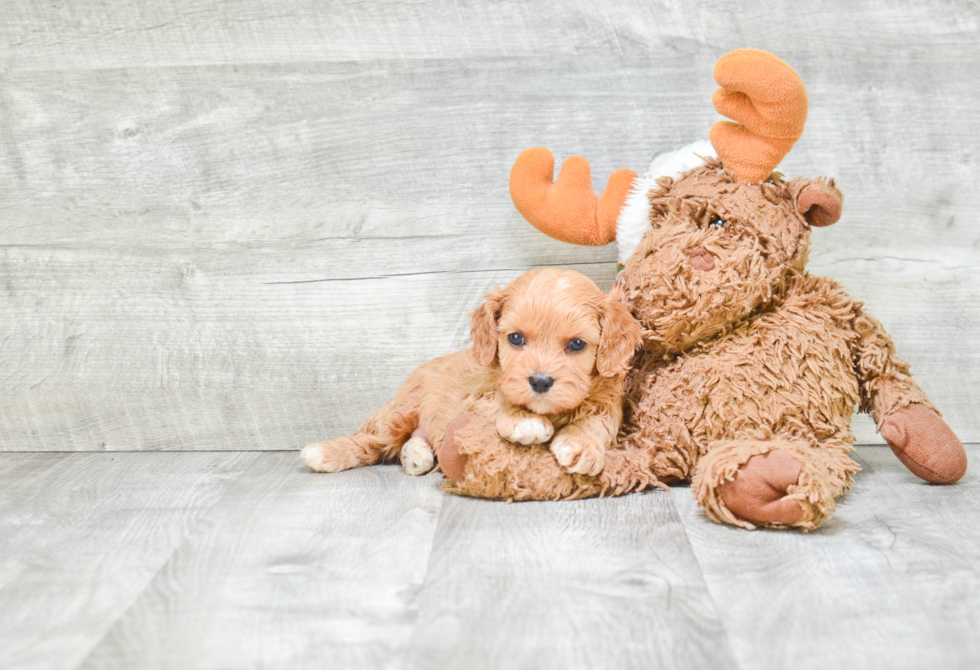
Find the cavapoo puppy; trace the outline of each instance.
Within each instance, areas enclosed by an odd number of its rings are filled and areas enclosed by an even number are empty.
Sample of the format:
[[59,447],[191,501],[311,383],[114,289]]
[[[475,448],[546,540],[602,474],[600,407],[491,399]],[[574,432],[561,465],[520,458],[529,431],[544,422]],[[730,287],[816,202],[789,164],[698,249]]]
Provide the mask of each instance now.
[[555,269],[538,269],[527,272],[502,289],[492,290],[472,316],[471,348],[434,359],[418,368],[390,401],[352,436],[304,446],[300,457],[315,471],[333,472],[400,458],[405,472],[417,476],[431,471],[448,422],[480,402],[491,402],[496,411],[496,430],[503,439],[524,445],[549,443],[553,455],[569,472],[596,475],[603,469],[606,448],[614,442],[622,419],[623,380],[640,337],[640,327],[616,295],[605,296],[591,280],[577,272]]

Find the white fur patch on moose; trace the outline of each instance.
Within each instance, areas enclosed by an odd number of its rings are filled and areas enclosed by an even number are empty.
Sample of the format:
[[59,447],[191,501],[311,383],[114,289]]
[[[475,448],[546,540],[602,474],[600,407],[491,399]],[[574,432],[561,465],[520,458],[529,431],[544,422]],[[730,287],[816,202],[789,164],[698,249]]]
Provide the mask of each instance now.
[[718,156],[709,140],[699,140],[673,152],[663,153],[655,157],[646,173],[642,176],[635,179],[617,220],[617,231],[616,240],[618,251],[618,262],[623,266],[637,248],[645,233],[652,228],[649,220],[650,206],[648,195],[651,189],[656,187],[656,181],[664,176],[675,179],[685,172],[703,164],[705,158]]
[[401,461],[403,469],[407,474],[414,476],[424,475],[433,469],[434,462],[434,455],[428,442],[424,439],[420,437],[412,437],[403,446],[401,450]]

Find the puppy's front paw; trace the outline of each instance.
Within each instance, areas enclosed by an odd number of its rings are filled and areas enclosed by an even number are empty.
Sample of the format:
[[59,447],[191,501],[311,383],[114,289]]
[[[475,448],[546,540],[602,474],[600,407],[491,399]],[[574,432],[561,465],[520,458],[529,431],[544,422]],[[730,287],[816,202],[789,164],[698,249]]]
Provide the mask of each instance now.
[[513,417],[498,417],[497,425],[498,434],[506,440],[523,445],[542,444],[550,440],[554,433],[554,429],[551,423],[547,418],[542,416],[524,417]]
[[434,455],[428,442],[424,439],[420,437],[412,437],[402,446],[401,453],[401,463],[404,471],[408,474],[414,476],[424,475],[432,469],[434,464]]
[[304,446],[301,451],[301,458],[313,471],[320,472],[335,473],[362,465],[352,450],[343,439],[331,442],[322,442]]
[[568,435],[560,434],[551,442],[550,449],[558,461],[569,473],[596,476],[601,472],[604,466],[604,460],[605,450],[601,445]]

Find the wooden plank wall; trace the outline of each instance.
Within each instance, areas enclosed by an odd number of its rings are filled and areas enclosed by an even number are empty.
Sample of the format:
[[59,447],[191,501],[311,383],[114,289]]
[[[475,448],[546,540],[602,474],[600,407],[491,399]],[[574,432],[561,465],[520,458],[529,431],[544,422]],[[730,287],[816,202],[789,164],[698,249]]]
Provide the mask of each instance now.
[[[806,134],[781,166],[787,176],[833,174],[848,198],[841,223],[815,232],[811,270],[837,277],[883,321],[921,382],[965,441],[980,441],[980,357],[975,346],[980,325],[980,114],[980,10],[976,4],[948,1],[862,3],[607,1],[311,2],[302,0],[55,3],[5,0],[0,36],[0,450],[181,450],[284,449],[349,432],[386,400],[416,365],[467,344],[468,314],[488,288],[535,266],[562,265],[583,271],[608,289],[614,276],[614,250],[572,247],[547,239],[523,221],[508,199],[508,170],[521,149],[544,144],[561,159],[575,153],[591,159],[597,189],[618,166],[643,171],[653,154],[704,136],[717,117],[710,104],[712,64],[729,49],[750,46],[771,50],[795,66],[809,85],[811,108]],[[860,442],[877,441],[869,421],[854,424]]]

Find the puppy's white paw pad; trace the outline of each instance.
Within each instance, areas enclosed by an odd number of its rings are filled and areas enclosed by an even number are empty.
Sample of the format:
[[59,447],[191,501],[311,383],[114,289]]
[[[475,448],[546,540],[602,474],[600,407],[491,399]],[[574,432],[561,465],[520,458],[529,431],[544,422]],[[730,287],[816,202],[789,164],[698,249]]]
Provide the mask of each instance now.
[[509,436],[505,436],[511,441],[522,445],[539,444],[547,442],[552,436],[554,432],[554,428],[548,420],[542,417],[534,417],[516,421],[511,431]]
[[560,436],[551,444],[550,449],[561,466],[568,467],[574,463],[575,459],[580,452],[580,446],[575,444],[567,438]]
[[404,444],[401,450],[401,461],[403,469],[407,474],[415,476],[423,475],[432,470],[434,463],[434,455],[428,442],[422,438],[418,437],[413,437]]
[[570,473],[574,474],[597,475],[601,472],[604,466],[604,450],[599,447],[578,441],[560,434],[552,443],[550,449],[558,462]]
[[346,463],[342,453],[329,442],[322,442],[303,446],[300,455],[302,460],[313,470],[317,472],[335,473],[356,466]]

